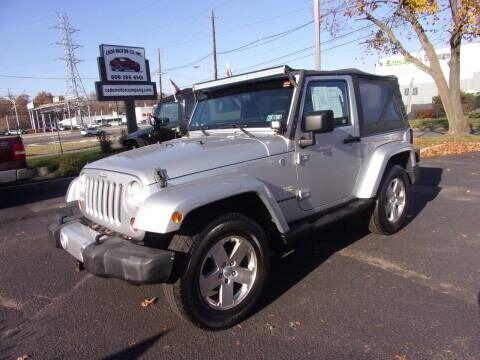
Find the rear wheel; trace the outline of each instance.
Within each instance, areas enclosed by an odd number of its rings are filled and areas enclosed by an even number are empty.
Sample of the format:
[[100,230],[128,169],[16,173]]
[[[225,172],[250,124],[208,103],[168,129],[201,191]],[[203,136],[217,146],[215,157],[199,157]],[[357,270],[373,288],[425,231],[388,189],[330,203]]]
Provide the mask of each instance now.
[[190,320],[198,326],[213,329],[217,329],[229,327],[243,320],[254,307],[260,296],[268,274],[269,264],[269,250],[266,235],[259,225],[249,218],[239,213],[233,213],[221,216],[206,226],[202,232],[193,236],[186,236],[176,235],[169,246],[171,250],[182,252],[189,258],[185,271],[174,284],[164,284],[164,293],[172,309],[181,316]]
[[393,165],[388,171],[383,179],[378,192],[374,211],[371,216],[369,227],[370,231],[381,234],[392,234],[398,231],[404,225],[406,218],[410,202],[410,181],[408,175],[404,169],[397,165]]

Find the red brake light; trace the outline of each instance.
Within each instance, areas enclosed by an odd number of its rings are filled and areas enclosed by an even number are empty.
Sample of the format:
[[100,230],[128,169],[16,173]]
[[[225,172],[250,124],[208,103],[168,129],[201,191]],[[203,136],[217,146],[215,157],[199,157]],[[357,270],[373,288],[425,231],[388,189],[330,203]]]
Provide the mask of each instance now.
[[13,160],[21,160],[25,159],[26,155],[25,149],[23,143],[21,142],[14,142],[12,145],[12,154]]

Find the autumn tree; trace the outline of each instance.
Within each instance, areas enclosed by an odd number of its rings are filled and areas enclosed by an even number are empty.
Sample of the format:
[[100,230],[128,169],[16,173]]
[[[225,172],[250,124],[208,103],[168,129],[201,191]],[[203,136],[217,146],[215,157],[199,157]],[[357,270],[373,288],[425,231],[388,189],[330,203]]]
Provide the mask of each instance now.
[[38,106],[46,104],[53,103],[53,96],[50,92],[40,91],[36,96],[33,101],[36,106]]
[[[435,82],[449,122],[449,133],[454,134],[465,134],[470,132],[467,120],[462,110],[460,80],[460,62],[461,44],[463,40],[471,40],[480,36],[480,0],[344,0],[345,4],[337,9],[326,23],[330,31],[336,32],[345,24],[347,19],[363,20],[370,22],[372,30],[366,42],[367,47],[389,54],[399,53],[418,68],[431,76]],[[439,41],[448,44],[450,50],[449,73],[446,77],[442,70],[433,44]],[[425,59],[415,56],[408,48],[412,43],[420,45],[425,53]]]

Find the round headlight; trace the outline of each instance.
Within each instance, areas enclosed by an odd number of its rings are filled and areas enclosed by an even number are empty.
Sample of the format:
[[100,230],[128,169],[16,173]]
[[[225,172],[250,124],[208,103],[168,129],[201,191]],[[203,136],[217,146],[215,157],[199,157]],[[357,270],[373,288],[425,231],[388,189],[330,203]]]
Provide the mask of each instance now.
[[139,182],[135,181],[133,181],[127,186],[126,197],[127,207],[130,209],[138,209],[141,203],[144,199],[144,191],[143,187]]

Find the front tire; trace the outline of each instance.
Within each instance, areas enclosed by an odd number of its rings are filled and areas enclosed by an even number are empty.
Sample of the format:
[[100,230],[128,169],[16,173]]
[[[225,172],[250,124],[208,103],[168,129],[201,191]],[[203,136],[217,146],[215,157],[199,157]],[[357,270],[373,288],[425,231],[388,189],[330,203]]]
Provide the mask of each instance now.
[[164,284],[165,297],[173,311],[202,328],[219,329],[230,327],[243,320],[251,311],[259,299],[267,278],[270,264],[270,252],[266,235],[260,226],[248,217],[238,213],[232,213],[219,217],[206,226],[204,230],[193,236],[175,235],[168,249],[184,253],[189,260],[185,270],[178,280],[171,284]]
[[400,230],[405,223],[408,210],[409,209],[411,193],[410,182],[408,175],[404,169],[398,165],[394,165],[387,171],[385,176],[382,180],[377,196],[375,207],[370,219],[369,228],[371,232],[385,235],[389,235],[395,233]]

